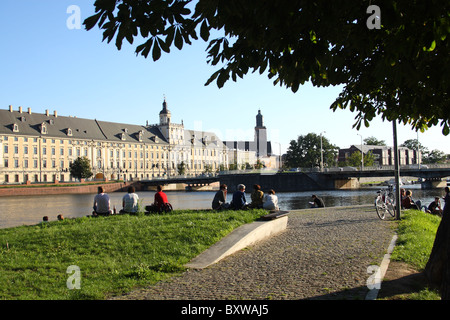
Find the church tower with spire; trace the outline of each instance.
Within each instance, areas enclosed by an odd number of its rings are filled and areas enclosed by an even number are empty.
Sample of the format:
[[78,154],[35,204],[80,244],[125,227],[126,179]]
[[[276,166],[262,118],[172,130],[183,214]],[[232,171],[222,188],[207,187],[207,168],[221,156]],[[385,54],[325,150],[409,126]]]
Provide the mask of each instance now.
[[168,109],[168,105],[164,96],[164,100],[162,104],[163,107],[159,114],[160,122],[158,128],[165,138],[170,145],[175,145],[182,144],[184,137],[184,124],[176,124],[171,122],[171,113]]
[[258,114],[256,115],[255,140],[256,145],[257,155],[258,158],[267,156],[268,152],[267,147],[267,132],[266,128],[263,123],[263,117],[261,113],[261,110],[258,110]]
[[170,124],[171,114],[169,110],[167,108],[167,103],[165,97],[163,103],[163,108],[160,112],[159,114],[160,120],[160,125],[166,125]]

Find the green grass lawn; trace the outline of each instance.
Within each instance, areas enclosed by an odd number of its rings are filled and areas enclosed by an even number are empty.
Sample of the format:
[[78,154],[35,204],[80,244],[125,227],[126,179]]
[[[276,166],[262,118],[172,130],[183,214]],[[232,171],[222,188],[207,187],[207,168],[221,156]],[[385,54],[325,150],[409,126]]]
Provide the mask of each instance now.
[[[419,271],[423,271],[429,258],[434,242],[437,230],[441,220],[440,217],[416,210],[408,210],[403,212],[397,231],[398,235],[397,242],[390,259],[404,262],[412,266]],[[416,300],[440,300],[439,292],[425,288],[421,291],[410,295],[407,299]]]
[[[136,216],[126,215],[92,218],[87,217],[5,229],[0,229],[0,299],[102,299],[129,291],[136,287],[151,284],[183,271],[186,263],[240,225],[251,222],[268,212],[263,210],[229,211],[216,212],[212,211],[194,211],[190,210],[161,215],[142,215]],[[68,289],[67,281],[74,277],[72,270],[67,273],[69,266],[77,266],[80,271],[79,282],[70,280],[70,284],[79,284],[81,289]]]

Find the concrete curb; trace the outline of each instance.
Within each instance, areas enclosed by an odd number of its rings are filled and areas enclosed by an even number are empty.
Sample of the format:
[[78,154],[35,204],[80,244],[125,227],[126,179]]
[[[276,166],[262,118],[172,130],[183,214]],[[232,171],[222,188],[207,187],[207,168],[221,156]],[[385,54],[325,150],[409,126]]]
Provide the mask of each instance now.
[[365,300],[376,300],[378,295],[379,291],[381,288],[382,281],[385,275],[389,265],[390,261],[391,253],[393,252],[398,236],[395,234],[393,237],[387,250],[387,252],[384,256],[382,261],[379,267],[375,273],[374,276],[375,283],[371,285],[375,288],[369,290],[365,298]]
[[283,231],[287,228],[288,217],[286,216],[269,221],[256,221],[252,223],[241,226],[233,231],[224,238],[209,248],[193,259],[187,264],[185,266],[192,269],[203,269],[240,250],[246,247]]

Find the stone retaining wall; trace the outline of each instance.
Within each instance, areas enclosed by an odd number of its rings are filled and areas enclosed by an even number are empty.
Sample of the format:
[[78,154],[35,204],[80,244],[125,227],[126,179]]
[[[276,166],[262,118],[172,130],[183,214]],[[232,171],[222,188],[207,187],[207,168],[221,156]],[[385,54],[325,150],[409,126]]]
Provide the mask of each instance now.
[[96,194],[99,186],[103,186],[107,193],[119,191],[126,191],[129,185],[125,182],[117,182],[119,183],[99,184],[81,184],[77,186],[58,186],[44,187],[36,186],[5,188],[0,188],[0,197],[5,196],[17,196],[38,195],[61,194],[76,194],[89,193]]

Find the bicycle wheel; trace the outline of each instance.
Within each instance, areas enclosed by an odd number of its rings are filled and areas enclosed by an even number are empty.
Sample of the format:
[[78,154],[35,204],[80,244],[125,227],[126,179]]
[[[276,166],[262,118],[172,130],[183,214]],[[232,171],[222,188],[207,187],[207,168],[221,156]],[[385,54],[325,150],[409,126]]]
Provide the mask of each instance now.
[[378,217],[382,220],[386,219],[385,218],[385,216],[386,210],[384,204],[381,198],[382,197],[377,197],[375,201],[375,206]]
[[395,217],[395,204],[394,206],[395,201],[391,198],[387,198],[389,199],[386,199],[386,209],[391,216],[394,217]]

